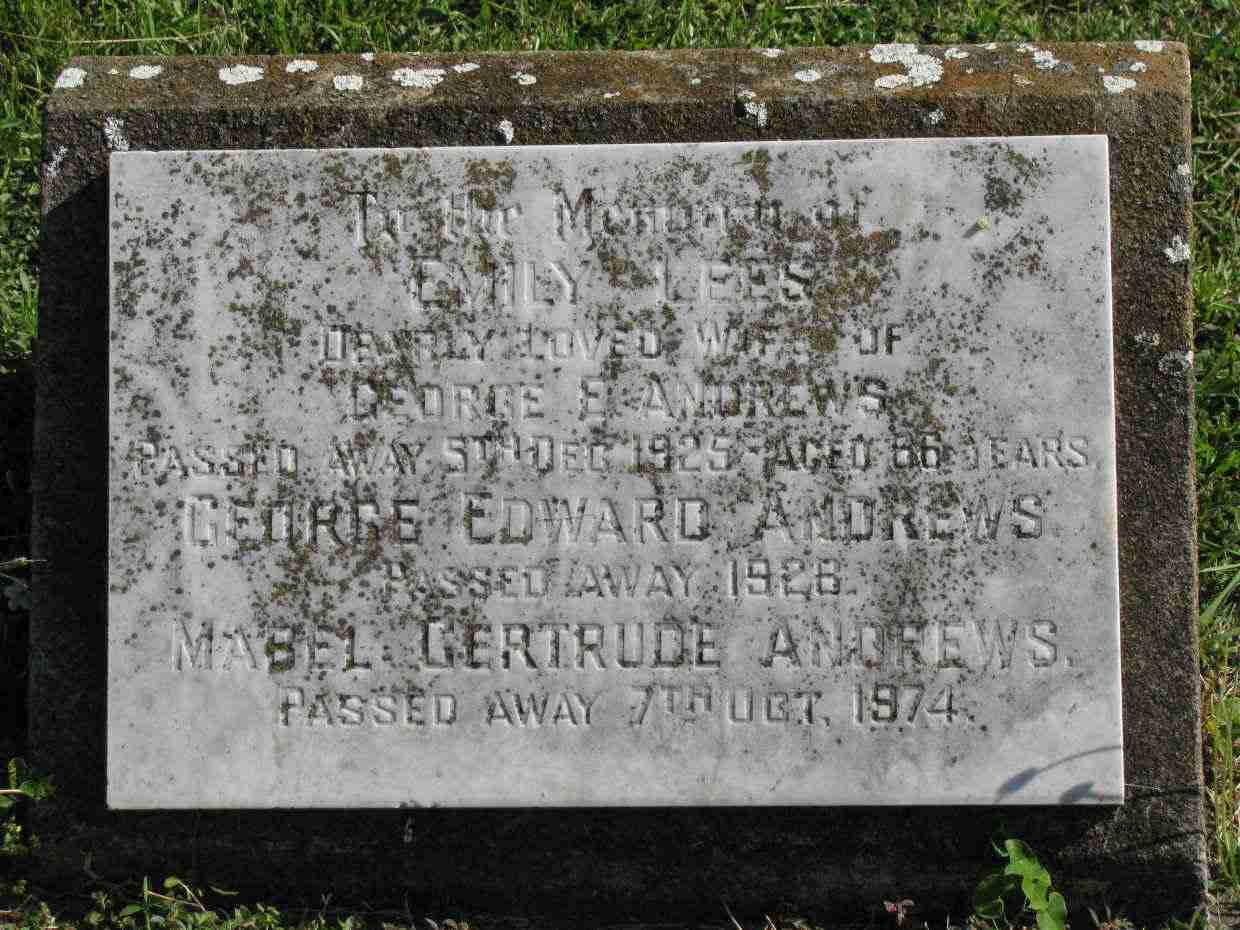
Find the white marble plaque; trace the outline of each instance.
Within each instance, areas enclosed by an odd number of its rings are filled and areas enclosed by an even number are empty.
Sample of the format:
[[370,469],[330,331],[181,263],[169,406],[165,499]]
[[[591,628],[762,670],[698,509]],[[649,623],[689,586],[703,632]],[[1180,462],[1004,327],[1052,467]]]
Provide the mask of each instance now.
[[1123,793],[1106,137],[1058,137],[380,150],[114,153],[111,166],[108,800],[116,808],[675,805],[1119,804]]

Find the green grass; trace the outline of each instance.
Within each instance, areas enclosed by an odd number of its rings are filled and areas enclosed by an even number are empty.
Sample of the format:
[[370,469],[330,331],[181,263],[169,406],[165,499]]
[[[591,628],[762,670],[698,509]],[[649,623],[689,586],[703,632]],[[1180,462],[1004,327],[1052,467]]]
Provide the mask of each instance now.
[[37,213],[40,107],[65,59],[74,54],[192,54],[606,48],[621,47],[833,45],[897,40],[940,43],[1004,40],[1123,40],[1148,37],[1184,40],[1192,51],[1195,233],[1193,246],[1198,400],[1197,449],[1203,606],[1201,618],[1203,674],[1216,827],[1214,873],[1217,891],[1240,896],[1240,875],[1236,740],[1240,733],[1240,582],[1240,227],[1240,0],[1039,3],[1026,0],[879,1],[632,0],[627,3],[575,0],[439,2],[311,0],[2,0],[0,12],[0,361],[27,352],[36,328]]
[[1201,637],[1204,673],[1203,690],[1209,712],[1206,719],[1207,744],[1213,766],[1213,777],[1208,792],[1217,826],[1215,873],[1219,884],[1234,891],[1240,887],[1240,793],[1238,787],[1240,772],[1235,749],[1240,738],[1240,677],[1236,674],[1240,660],[1240,645],[1236,633],[1238,625],[1234,594],[1240,587],[1240,563],[1213,567],[1205,573],[1228,579],[1201,610]]

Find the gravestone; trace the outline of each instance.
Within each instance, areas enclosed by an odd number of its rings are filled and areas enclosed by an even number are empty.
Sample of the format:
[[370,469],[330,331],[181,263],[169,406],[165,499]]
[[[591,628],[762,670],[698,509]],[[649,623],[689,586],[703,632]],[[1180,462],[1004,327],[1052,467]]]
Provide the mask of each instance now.
[[118,869],[183,872],[250,887],[259,861],[285,892],[395,899],[550,921],[716,919],[718,888],[743,912],[773,905],[855,916],[896,894],[958,906],[985,864],[997,820],[1050,857],[1070,899],[1154,914],[1199,900],[1204,873],[1197,722],[1187,269],[1187,67],[1182,47],[1147,42],[1121,46],[966,46],[418,58],[75,60],[62,73],[48,113],[35,543],[43,568],[32,629],[32,743],[69,798],[48,825],[53,858],[89,851]]

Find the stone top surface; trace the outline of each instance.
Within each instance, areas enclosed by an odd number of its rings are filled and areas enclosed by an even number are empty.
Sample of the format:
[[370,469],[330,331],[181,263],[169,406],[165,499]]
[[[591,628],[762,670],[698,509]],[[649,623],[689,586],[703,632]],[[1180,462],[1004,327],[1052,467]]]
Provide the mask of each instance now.
[[84,57],[72,59],[59,76],[47,105],[52,112],[102,109],[342,106],[434,103],[457,99],[501,110],[547,103],[605,106],[648,102],[733,100],[760,128],[772,108],[838,98],[961,95],[1117,96],[1188,92],[1188,56],[1183,44],[1146,39],[1129,43],[997,43],[926,46],[901,43],[834,49],[816,48],[506,53],[316,55],[269,57]]
[[981,139],[112,154],[110,177],[108,792],[116,807],[237,807],[1116,803],[1123,797],[1107,141],[1102,135]]

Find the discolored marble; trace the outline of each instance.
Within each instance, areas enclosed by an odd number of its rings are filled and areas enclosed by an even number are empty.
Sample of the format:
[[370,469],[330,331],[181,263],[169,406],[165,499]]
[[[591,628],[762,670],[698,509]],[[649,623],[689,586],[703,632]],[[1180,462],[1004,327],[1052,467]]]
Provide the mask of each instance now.
[[[108,803],[118,808],[504,806],[1064,804],[1122,802],[1123,785],[1107,138],[1090,136],[276,151],[113,152],[110,175]],[[404,69],[402,87],[465,78],[460,69]],[[929,65],[887,49],[913,87]],[[260,80],[238,66],[219,75],[225,84]],[[496,141],[512,141],[520,129],[498,121]],[[737,100],[762,121],[754,93]]]

